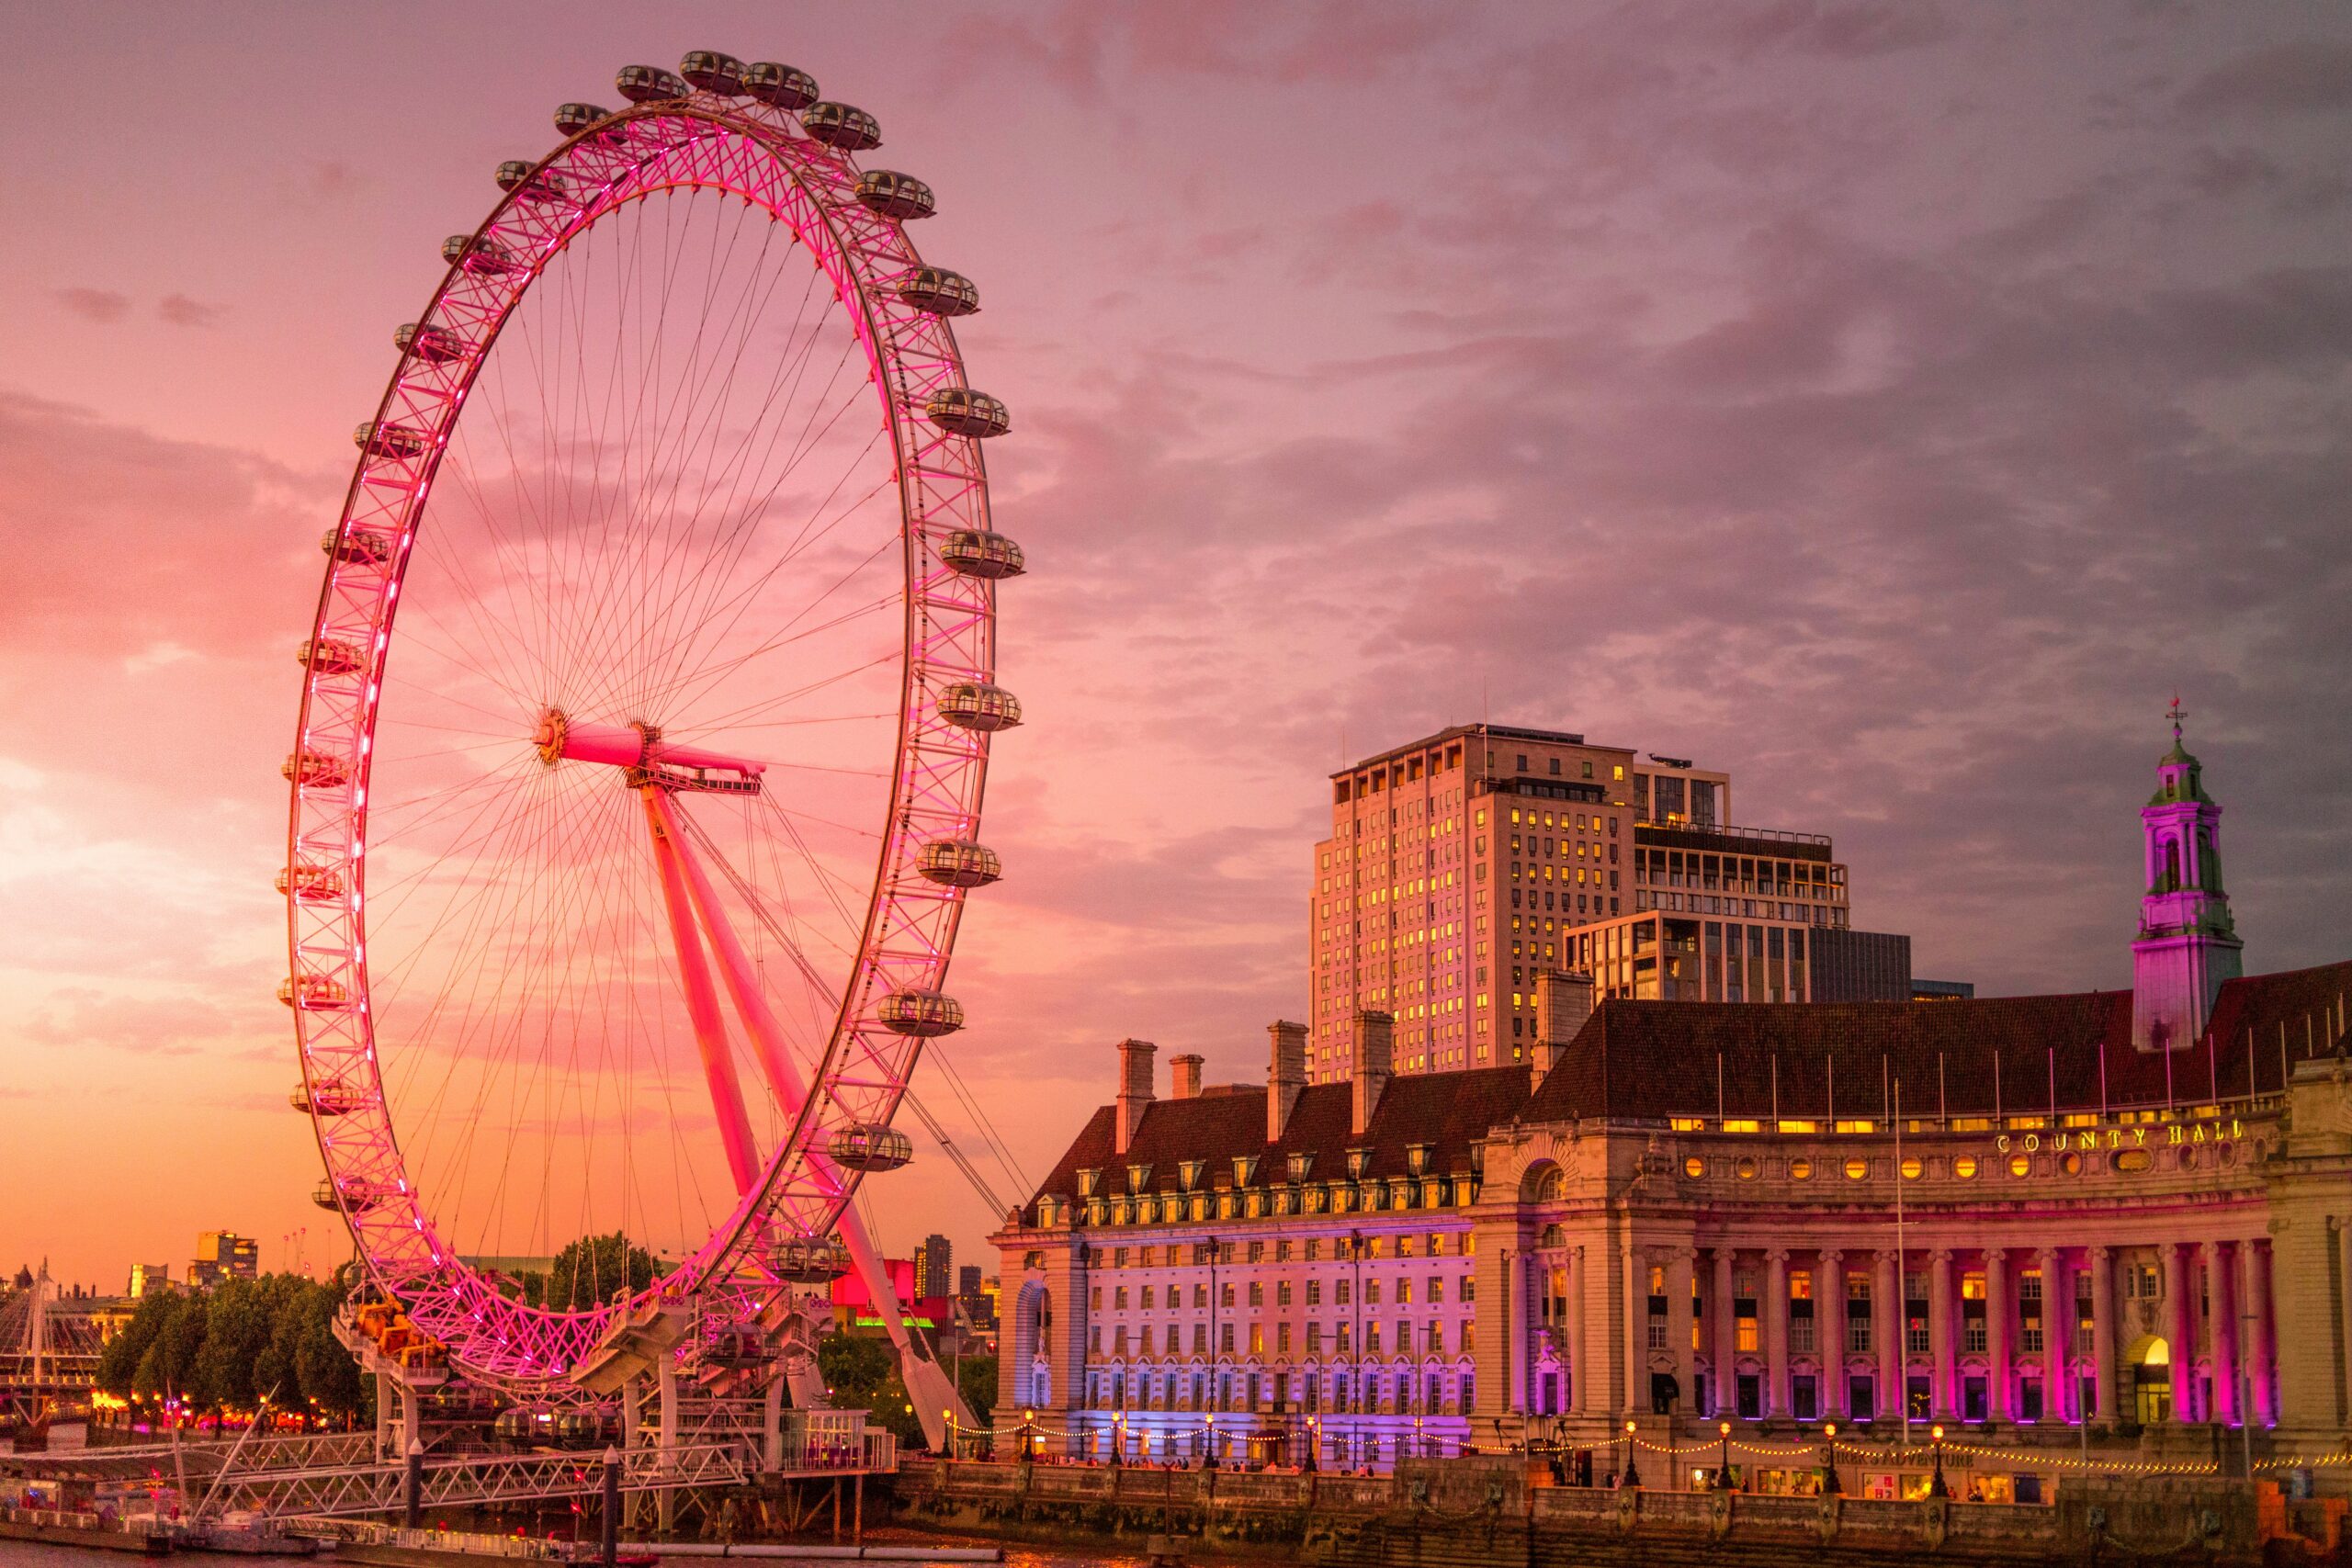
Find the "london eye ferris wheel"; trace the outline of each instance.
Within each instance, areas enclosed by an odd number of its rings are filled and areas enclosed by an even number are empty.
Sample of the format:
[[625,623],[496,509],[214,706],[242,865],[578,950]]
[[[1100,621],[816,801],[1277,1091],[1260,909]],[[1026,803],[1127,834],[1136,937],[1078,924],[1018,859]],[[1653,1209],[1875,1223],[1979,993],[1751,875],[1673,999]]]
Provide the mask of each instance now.
[[[862,1174],[905,1163],[893,1119],[923,1046],[963,1022],[945,982],[965,897],[1001,874],[978,830],[990,736],[1020,722],[1018,702],[996,683],[996,592],[1024,562],[991,524],[982,445],[1009,429],[1005,406],[968,383],[951,322],[979,304],[967,278],[921,260],[908,232],[935,204],[922,180],[856,162],[881,141],[876,121],[791,67],[698,51],[678,72],[632,65],[617,77],[626,107],[564,104],[554,152],[501,165],[489,216],[442,248],[447,270],[407,326],[334,527],[303,666],[285,867],[291,1012],[325,1178],[317,1196],[347,1222],[368,1275],[469,1378],[517,1391],[573,1380],[617,1320],[658,1299],[757,1303],[841,1239],[872,1266],[851,1200]],[[499,1263],[619,1231],[663,1259],[652,1286],[575,1303],[528,1303]]]

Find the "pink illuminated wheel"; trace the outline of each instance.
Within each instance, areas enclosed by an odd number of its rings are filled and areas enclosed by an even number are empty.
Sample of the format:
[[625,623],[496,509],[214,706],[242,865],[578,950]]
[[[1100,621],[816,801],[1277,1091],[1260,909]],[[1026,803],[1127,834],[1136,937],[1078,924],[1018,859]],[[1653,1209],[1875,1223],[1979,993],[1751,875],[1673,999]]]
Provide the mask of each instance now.
[[[514,1389],[561,1386],[624,1310],[650,1298],[756,1301],[786,1275],[778,1261],[854,1223],[843,1211],[861,1174],[904,1162],[892,1118],[922,1046],[963,1021],[944,986],[964,897],[1001,873],[978,834],[989,735],[1019,722],[1019,705],[994,682],[996,585],[1023,569],[1019,548],[991,529],[980,444],[1009,426],[1003,404],[967,385],[950,321],[978,307],[968,280],[920,261],[905,228],[933,207],[922,181],[854,163],[879,130],[796,70],[697,53],[681,75],[632,66],[618,80],[628,108],[564,105],[554,152],[497,170],[503,195],[477,229],[447,243],[447,270],[415,322],[398,330],[399,364],[360,446],[302,662],[287,863],[290,1005],[325,1176],[317,1198],[345,1216],[368,1275],[472,1379]],[[616,1278],[552,1308],[523,1299],[520,1274],[576,1239],[616,1231],[661,1260],[650,1291]]]

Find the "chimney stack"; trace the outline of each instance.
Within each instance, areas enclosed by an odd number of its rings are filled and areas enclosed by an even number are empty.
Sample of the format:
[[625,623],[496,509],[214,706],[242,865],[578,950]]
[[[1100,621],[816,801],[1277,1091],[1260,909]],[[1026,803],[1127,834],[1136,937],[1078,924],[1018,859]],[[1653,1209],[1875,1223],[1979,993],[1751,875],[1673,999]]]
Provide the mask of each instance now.
[[1353,1057],[1351,1132],[1354,1136],[1363,1136],[1393,1072],[1393,1016],[1386,1011],[1361,1010],[1352,1019]]
[[1204,1057],[1197,1054],[1186,1054],[1171,1058],[1171,1100],[1197,1099],[1200,1094]]
[[1279,1140],[1306,1083],[1306,1028],[1304,1024],[1280,1020],[1269,1026],[1271,1047],[1267,1096],[1267,1140],[1270,1145]]
[[1539,1087],[1565,1057],[1567,1049],[1593,1011],[1595,987],[1591,976],[1547,969],[1535,976],[1535,1040],[1532,1063],[1532,1085]]
[[1114,1152],[1122,1157],[1128,1153],[1136,1132],[1148,1105],[1156,1099],[1153,1087],[1153,1058],[1156,1049],[1154,1043],[1130,1038],[1119,1042],[1119,1091],[1116,1100]]

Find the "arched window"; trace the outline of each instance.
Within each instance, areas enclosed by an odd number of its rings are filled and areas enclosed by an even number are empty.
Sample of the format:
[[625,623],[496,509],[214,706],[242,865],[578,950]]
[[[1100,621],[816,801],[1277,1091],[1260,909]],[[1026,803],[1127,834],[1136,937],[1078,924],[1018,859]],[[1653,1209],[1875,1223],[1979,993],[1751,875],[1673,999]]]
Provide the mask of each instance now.
[[2178,840],[2169,838],[2165,840],[2165,869],[2160,891],[2169,892],[2178,890],[2181,886]]

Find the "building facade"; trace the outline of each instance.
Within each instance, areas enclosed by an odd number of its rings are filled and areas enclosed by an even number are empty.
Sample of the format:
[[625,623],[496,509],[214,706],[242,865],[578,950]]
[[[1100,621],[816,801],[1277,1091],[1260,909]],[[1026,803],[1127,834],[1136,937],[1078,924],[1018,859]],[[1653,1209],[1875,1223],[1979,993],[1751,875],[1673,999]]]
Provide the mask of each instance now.
[[951,1242],[944,1235],[933,1233],[923,1239],[916,1257],[917,1294],[927,1297],[953,1297],[956,1293]]
[[[2284,1458],[2340,1448],[2352,1423],[2352,1066],[2345,1032],[2352,962],[2214,984],[2199,1034],[2153,1047],[2139,1022],[2175,991],[1764,1007],[1605,996],[1589,976],[1541,969],[1526,1062],[1419,1074],[1396,1073],[1397,1023],[1381,1009],[1349,1016],[1351,1080],[1309,1083],[1307,1026],[1272,1025],[1265,1083],[1203,1089],[1196,1064],[1157,1097],[1148,1043],[1122,1043],[1118,1099],[1099,1110],[996,1242],[1005,1279],[1000,1433],[1073,1454],[1384,1467],[1399,1455],[1551,1440],[1600,1459],[1712,1445],[1724,1421],[1759,1468],[1836,1423],[1881,1460],[1869,1486],[1923,1485],[1923,1467],[1896,1454],[1940,1423],[1996,1489],[2049,1485],[2086,1451],[2110,1462],[2201,1461],[2226,1449]],[[2211,846],[2199,893],[2227,909]],[[2177,896],[2159,870],[2147,897]]]
[[1568,966],[1594,976],[1603,996],[1657,999],[1809,1000],[1809,935],[1848,924],[1847,875],[1825,836],[1732,827],[1729,775],[1559,732],[1476,724],[1450,728],[1331,774],[1332,835],[1316,845],[1309,913],[1311,1005],[1307,1067],[1310,1083],[1342,1081],[1351,1073],[1355,1012],[1383,1010],[1395,1020],[1393,1071],[1408,1074],[1524,1062],[1532,1047],[1534,972]]
[[232,1232],[216,1231],[199,1234],[195,1257],[187,1269],[187,1280],[194,1288],[209,1290],[229,1278],[252,1279],[258,1277],[257,1241]]

